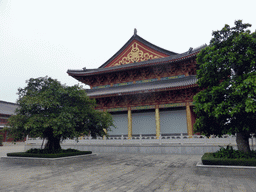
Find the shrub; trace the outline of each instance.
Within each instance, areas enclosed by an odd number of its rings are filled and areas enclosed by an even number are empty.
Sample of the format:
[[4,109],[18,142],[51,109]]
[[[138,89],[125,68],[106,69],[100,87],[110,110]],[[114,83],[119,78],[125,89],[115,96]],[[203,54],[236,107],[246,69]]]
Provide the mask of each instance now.
[[221,146],[220,150],[212,154],[215,158],[219,158],[236,159],[252,159],[252,158],[256,159],[256,151],[251,151],[246,153],[241,151],[235,150],[234,151],[233,147],[228,145],[226,148],[222,147]]
[[3,138],[2,134],[1,136],[0,134],[0,146],[2,146]]
[[89,154],[93,153],[90,151],[81,151],[74,149],[69,148],[69,149],[64,150],[64,149],[57,151],[51,151],[43,149],[31,149],[25,152],[9,153],[7,153],[7,156],[24,157],[30,157],[47,158],[53,158],[64,157],[71,156],[82,155]]
[[251,151],[246,153],[236,150],[233,149],[233,147],[228,145],[226,148],[222,147],[221,146],[220,150],[214,153],[205,153],[202,157],[202,163],[205,165],[231,165],[250,166],[256,166],[256,151]]
[[233,166],[231,165],[242,166],[256,166],[256,159],[250,158],[252,159],[242,159],[244,158],[237,159],[219,158],[214,157],[214,153],[205,153],[202,157],[202,163],[205,165],[226,165]]

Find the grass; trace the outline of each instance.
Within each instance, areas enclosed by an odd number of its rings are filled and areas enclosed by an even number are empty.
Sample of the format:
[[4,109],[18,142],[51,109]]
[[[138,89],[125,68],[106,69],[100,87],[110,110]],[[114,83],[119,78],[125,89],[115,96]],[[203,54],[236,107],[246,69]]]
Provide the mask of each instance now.
[[91,151],[81,151],[73,149],[65,149],[67,150],[62,149],[58,151],[50,151],[43,149],[31,149],[25,152],[21,152],[7,153],[7,156],[20,157],[28,157],[45,158],[56,158],[63,157],[74,156],[81,155],[90,154],[93,152]]

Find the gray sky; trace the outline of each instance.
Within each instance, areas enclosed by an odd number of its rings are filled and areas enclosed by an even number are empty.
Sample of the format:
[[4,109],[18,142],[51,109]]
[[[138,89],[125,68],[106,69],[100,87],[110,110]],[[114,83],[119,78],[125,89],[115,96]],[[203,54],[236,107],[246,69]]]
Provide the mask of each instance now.
[[149,0],[116,0],[22,0],[0,0],[0,64],[1,68],[0,73],[0,100],[12,102],[16,102],[18,95],[16,94],[19,87],[26,87],[25,81],[30,78],[34,78],[48,76],[58,80],[62,83],[71,86],[79,82],[66,74],[67,69],[97,68],[117,52],[129,39],[133,34],[134,28],[137,28],[137,34],[146,40],[160,47],[174,52],[181,53],[186,51],[191,47],[197,47],[209,42],[211,38],[211,34],[213,30],[219,30],[226,24],[233,26],[235,20],[242,19],[244,23],[252,23],[251,31],[254,31],[256,27],[256,18],[255,14],[256,0],[216,0],[212,1],[204,0],[159,0],[155,1]]

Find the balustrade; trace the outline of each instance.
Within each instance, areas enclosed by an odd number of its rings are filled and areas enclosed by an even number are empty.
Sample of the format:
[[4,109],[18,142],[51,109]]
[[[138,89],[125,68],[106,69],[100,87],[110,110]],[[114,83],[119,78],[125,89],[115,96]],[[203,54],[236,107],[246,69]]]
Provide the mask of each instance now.
[[[187,144],[214,145],[226,145],[230,144],[235,145],[236,143],[236,136],[234,135],[224,135],[221,137],[212,136],[208,138],[206,136],[202,135],[187,135],[179,134],[181,135],[176,135],[162,136],[161,133],[158,139],[157,136],[149,136],[140,134],[139,136],[132,136],[131,138],[126,135],[126,136],[122,135],[118,136],[100,137],[93,138],[90,136],[78,137],[78,143],[76,139],[69,139],[69,138],[62,141],[61,144],[87,144],[91,145],[96,144],[101,145],[118,144],[116,145],[133,144],[137,144],[141,145],[146,144],[160,144],[158,145],[167,144],[180,144],[182,145]],[[42,144],[42,139],[40,138],[31,138],[27,136],[26,143],[27,144]],[[256,143],[256,138],[252,136],[249,140],[251,146],[254,147],[253,145]],[[45,142],[46,144],[46,139]]]

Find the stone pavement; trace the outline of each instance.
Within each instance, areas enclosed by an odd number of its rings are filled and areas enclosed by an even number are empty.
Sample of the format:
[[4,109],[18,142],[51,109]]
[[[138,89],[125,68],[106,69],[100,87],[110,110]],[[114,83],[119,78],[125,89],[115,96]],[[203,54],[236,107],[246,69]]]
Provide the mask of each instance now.
[[[195,166],[198,161],[200,161],[201,155],[186,155],[142,154],[125,154],[103,153],[90,160],[73,164],[53,166],[37,166],[13,164],[5,163],[0,161],[0,191],[7,192],[34,192],[45,192],[66,191],[70,192],[75,191],[85,191],[92,192],[100,191],[109,192],[113,191],[122,192],[149,192],[153,191],[157,192],[178,191],[211,191],[215,192],[248,191],[246,192],[256,191],[256,170],[248,170],[250,171],[235,169],[230,170],[224,169],[216,169],[212,168],[203,170],[199,169]],[[5,146],[0,148],[0,156],[5,156],[7,152],[16,151],[22,151],[25,146]]]

